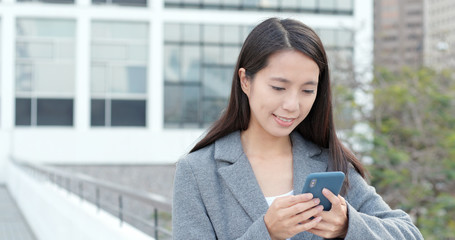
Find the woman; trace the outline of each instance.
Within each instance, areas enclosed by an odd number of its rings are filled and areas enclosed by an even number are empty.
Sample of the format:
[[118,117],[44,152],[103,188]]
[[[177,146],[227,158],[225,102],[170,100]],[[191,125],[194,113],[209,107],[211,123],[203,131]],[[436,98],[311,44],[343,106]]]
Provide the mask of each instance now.
[[[328,238],[365,239],[423,239],[419,231],[405,212],[391,209],[364,180],[365,170],[353,154],[342,145],[336,135],[333,123],[329,72],[325,50],[319,38],[312,29],[295,20],[270,18],[254,28],[245,41],[239,56],[234,74],[228,107],[219,120],[213,125],[205,136],[177,165],[174,187],[173,222],[174,239],[290,239],[317,239]],[[323,211],[318,199],[313,199],[312,194],[300,194],[306,177],[311,172],[342,171],[347,175],[341,194],[337,196],[327,190],[323,193],[332,203],[331,211]]]

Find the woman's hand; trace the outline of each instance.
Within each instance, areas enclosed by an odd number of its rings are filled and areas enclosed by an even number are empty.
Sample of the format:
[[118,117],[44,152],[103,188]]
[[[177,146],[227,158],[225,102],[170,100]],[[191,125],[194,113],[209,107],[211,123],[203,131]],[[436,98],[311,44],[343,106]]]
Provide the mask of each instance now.
[[345,200],[341,195],[335,196],[329,189],[323,189],[323,193],[326,198],[331,202],[332,206],[331,211],[324,211],[317,215],[318,217],[322,217],[322,220],[313,228],[307,231],[319,236],[325,238],[335,238],[339,237],[344,238],[346,235],[348,228],[347,205]]
[[287,239],[299,233],[313,228],[321,221],[322,217],[316,217],[310,221],[309,218],[317,215],[322,212],[323,208],[322,206],[316,206],[320,203],[319,199],[312,199],[313,197],[311,193],[302,194],[293,196],[288,196],[277,198],[272,204],[264,216],[264,221],[268,230],[272,240],[279,239]]

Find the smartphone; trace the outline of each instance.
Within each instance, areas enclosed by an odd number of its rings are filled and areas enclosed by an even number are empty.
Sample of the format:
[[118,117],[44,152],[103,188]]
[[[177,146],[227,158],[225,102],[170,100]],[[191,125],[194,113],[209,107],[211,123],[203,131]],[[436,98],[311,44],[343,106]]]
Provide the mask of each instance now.
[[345,176],[344,172],[338,171],[334,172],[322,172],[312,173],[307,176],[305,184],[303,188],[302,193],[312,193],[314,198],[320,198],[320,205],[323,205],[325,211],[329,211],[331,208],[331,204],[329,200],[322,194],[322,190],[325,188],[329,189],[333,194],[338,195],[341,189]]

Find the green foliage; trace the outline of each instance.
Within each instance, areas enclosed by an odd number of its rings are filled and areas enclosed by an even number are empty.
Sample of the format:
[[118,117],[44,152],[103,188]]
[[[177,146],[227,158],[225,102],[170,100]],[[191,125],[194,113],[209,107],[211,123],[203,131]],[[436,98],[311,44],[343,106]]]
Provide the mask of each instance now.
[[374,110],[366,112],[363,108],[356,110],[364,113],[362,118],[355,121],[368,122],[372,132],[372,148],[360,154],[371,157],[373,161],[368,167],[371,177],[371,182],[376,188],[379,194],[394,208],[400,208],[408,212],[426,239],[455,239],[455,75],[449,71],[437,72],[431,69],[423,68],[418,70],[404,69],[397,73],[392,73],[383,69],[377,70],[369,93],[373,96]]

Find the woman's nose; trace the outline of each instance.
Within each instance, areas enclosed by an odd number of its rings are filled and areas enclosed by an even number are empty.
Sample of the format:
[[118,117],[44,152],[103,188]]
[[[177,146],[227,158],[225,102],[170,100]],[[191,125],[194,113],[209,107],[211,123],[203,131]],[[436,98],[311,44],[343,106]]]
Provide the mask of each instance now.
[[299,101],[298,94],[293,93],[286,96],[285,97],[283,102],[283,106],[282,106],[284,110],[286,110],[290,112],[294,112],[298,110],[299,108]]

